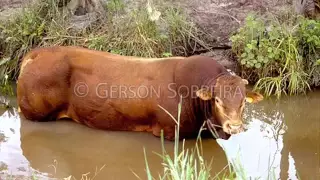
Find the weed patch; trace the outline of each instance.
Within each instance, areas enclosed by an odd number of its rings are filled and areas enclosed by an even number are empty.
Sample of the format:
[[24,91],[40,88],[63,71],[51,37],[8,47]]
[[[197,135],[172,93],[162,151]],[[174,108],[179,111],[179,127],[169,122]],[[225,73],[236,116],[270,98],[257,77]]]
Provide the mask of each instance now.
[[253,14],[248,15],[244,25],[240,28],[238,33],[232,36],[231,40],[233,44],[232,49],[236,55],[242,67],[242,75],[255,83],[254,89],[264,91],[267,96],[275,95],[279,98],[283,94],[288,94],[292,95],[301,93],[305,93],[314,85],[319,85],[319,63],[320,55],[319,51],[320,45],[320,22],[289,13],[281,17],[277,17],[270,15],[263,17]]

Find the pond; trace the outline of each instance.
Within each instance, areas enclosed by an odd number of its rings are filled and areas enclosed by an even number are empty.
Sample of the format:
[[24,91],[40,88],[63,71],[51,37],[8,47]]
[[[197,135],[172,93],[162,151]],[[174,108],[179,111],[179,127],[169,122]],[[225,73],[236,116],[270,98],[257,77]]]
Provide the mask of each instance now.
[[[7,110],[0,110],[0,179],[10,176],[18,179],[33,176],[43,179],[56,178],[61,179],[73,175],[77,180],[85,176],[98,179],[137,179],[136,174],[142,179],[146,179],[144,154],[142,149],[145,148],[150,168],[155,177],[163,171],[160,157],[154,153],[161,153],[161,140],[148,133],[105,131],[92,129],[76,123],[65,121],[37,123],[25,120],[22,116],[17,113],[16,104],[16,98],[9,98],[10,102],[14,107]],[[212,176],[217,175],[230,162],[235,158],[242,168],[237,171],[239,176],[245,171],[246,178],[251,177],[266,179],[280,178],[285,179],[320,179],[320,114],[319,110],[320,91],[310,92],[307,96],[302,96],[283,97],[279,102],[275,99],[268,99],[258,104],[246,106],[245,118],[248,123],[248,130],[243,133],[233,136],[228,140],[203,139],[202,143],[204,158],[208,163],[212,160],[211,170]],[[174,142],[165,141],[165,149],[172,155]],[[186,140],[186,147],[194,147],[195,140]]]

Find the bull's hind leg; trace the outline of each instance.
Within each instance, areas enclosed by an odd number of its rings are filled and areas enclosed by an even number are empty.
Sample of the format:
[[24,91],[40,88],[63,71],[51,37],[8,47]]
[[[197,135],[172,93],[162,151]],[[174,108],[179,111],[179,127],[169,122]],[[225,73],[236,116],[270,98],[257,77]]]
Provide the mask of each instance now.
[[18,105],[22,114],[26,117],[26,119],[37,121],[43,121],[56,120],[60,112],[66,108],[66,104],[68,97],[68,79],[69,67],[63,57],[65,57],[51,50],[43,50],[40,52],[34,51],[27,56],[23,62],[21,67],[20,74],[18,78],[17,89],[17,97]]
[[18,98],[18,102],[21,113],[25,116],[26,119],[36,121],[48,121],[55,120],[58,118],[62,118],[65,106],[63,96],[60,91],[55,88],[45,89],[41,85],[39,82],[39,86],[35,86],[38,88],[33,88],[28,86],[34,86],[31,84],[26,85],[22,88],[20,84],[17,90],[19,94]]
[[19,96],[18,100],[20,110],[23,115],[24,115],[26,119],[36,121],[50,121],[55,120],[61,118],[66,118],[66,117],[63,112],[64,105],[60,97],[54,97],[54,95],[49,92],[47,93],[35,90],[29,94],[26,94]]

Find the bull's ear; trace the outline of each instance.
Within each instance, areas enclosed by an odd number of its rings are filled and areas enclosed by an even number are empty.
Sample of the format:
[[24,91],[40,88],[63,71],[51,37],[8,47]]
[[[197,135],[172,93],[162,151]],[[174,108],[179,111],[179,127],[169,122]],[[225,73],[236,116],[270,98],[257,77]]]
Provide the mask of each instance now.
[[264,99],[263,95],[262,95],[259,93],[250,91],[246,91],[246,101],[250,103],[257,103],[263,100]]
[[201,88],[203,89],[198,90],[196,93],[197,97],[201,98],[203,100],[208,100],[212,99],[213,96],[212,96],[211,92],[207,89]]

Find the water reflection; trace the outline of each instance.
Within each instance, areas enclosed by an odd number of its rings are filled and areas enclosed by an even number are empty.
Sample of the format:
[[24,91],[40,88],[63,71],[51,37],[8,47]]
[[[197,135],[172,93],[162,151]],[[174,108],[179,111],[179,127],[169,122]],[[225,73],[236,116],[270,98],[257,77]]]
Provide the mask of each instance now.
[[[104,165],[104,169],[100,172],[96,179],[135,179],[133,172],[139,175],[141,179],[145,179],[145,166],[143,148],[146,148],[150,167],[154,175],[162,172],[161,159],[151,152],[161,153],[160,139],[146,133],[114,132],[94,130],[78,124],[64,121],[39,123],[21,120],[15,108],[5,111],[0,111],[0,178],[12,173],[16,177],[30,176],[34,172],[40,177],[50,177],[61,178],[73,175],[79,180],[84,173],[90,172],[91,178],[95,171]],[[260,179],[295,179],[299,176],[303,179],[320,179],[320,161],[319,157],[320,149],[319,145],[320,135],[320,113],[315,109],[319,106],[320,98],[320,92],[312,93],[306,97],[300,97],[284,98],[280,101],[269,100],[257,105],[250,105],[246,108],[245,117],[248,121],[248,132],[233,136],[228,141],[207,139],[202,141],[206,161],[213,160],[212,171],[213,176],[221,170],[227,163],[226,157],[238,167],[237,172],[240,179],[248,179],[248,177],[260,177]],[[169,154],[173,154],[173,142],[164,142]],[[195,140],[188,140],[185,147],[193,147]]]
[[40,178],[47,177],[48,175],[39,172],[33,169],[29,165],[29,161],[25,157],[22,152],[20,138],[20,129],[21,125],[20,122],[20,118],[16,110],[12,108],[2,113],[0,117],[0,175],[4,178],[9,176],[14,175],[14,177],[30,177],[32,176]]
[[228,141],[218,140],[219,145],[224,148],[228,159],[243,168],[238,170],[238,175],[246,174],[244,179],[251,177],[265,179],[296,179],[300,178],[305,179],[320,179],[320,141],[320,112],[318,111],[320,99],[320,92],[314,92],[307,96],[287,97],[282,98],[281,101],[271,100],[265,101],[257,106],[249,106],[246,110],[246,117],[250,127],[247,132],[234,136]]
[[[225,150],[228,160],[235,168],[238,179],[244,180],[249,179],[280,179],[281,152],[283,148],[283,135],[286,131],[287,127],[283,122],[284,113],[277,112],[272,116],[267,117],[267,119],[258,118],[254,118],[255,111],[252,111],[251,117],[246,132],[233,136],[228,141],[219,139],[217,141],[221,147]],[[291,179],[298,179],[294,174],[290,174]],[[257,113],[260,117],[264,117],[263,112]],[[294,164],[293,169],[295,170]]]

